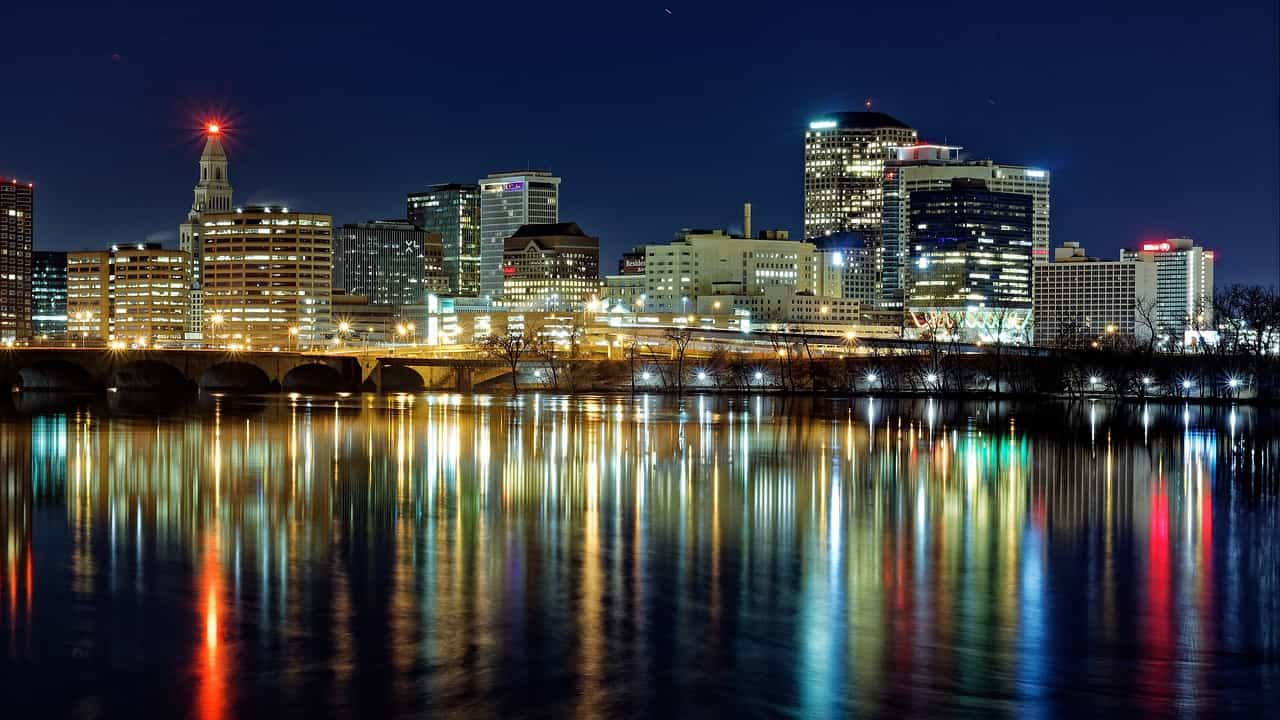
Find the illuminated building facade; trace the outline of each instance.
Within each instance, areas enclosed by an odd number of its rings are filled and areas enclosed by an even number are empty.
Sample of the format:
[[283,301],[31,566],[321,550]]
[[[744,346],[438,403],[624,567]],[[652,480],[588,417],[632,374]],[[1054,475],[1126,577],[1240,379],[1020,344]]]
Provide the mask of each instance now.
[[32,310],[34,338],[42,342],[61,341],[67,336],[67,253],[60,251],[37,251],[33,253],[32,276]]
[[386,220],[346,224],[335,230],[333,239],[334,287],[343,288],[348,294],[363,296],[374,305],[425,304],[428,294],[449,292],[449,288],[443,264],[443,247],[441,235],[402,220]]
[[822,285],[816,292],[821,295],[858,301],[863,307],[874,307],[879,299],[874,255],[861,234],[848,231],[841,231],[809,240],[814,244],[819,257]]
[[478,296],[480,284],[480,259],[481,214],[479,185],[450,183],[430,186],[426,191],[408,194],[406,204],[407,216],[410,222],[418,227],[442,237],[443,270],[447,281],[449,295]]
[[893,148],[917,142],[917,131],[887,114],[869,111],[832,113],[810,122],[805,138],[804,185],[804,237],[814,238],[842,231],[853,231],[863,234],[874,258],[877,275],[882,272],[882,228],[884,201],[884,168]]
[[111,310],[110,299],[111,251],[97,251],[67,252],[67,298],[66,302],[68,341],[79,346],[105,344],[111,335]]
[[[209,123],[205,129],[206,142],[199,161],[199,179],[193,191],[193,202],[186,219],[179,227],[179,249],[189,254],[191,265],[189,273],[193,290],[199,290],[202,283],[202,243],[200,239],[202,212],[229,212],[233,210],[233,192],[229,180],[228,159],[222,144],[222,127],[215,123]],[[202,331],[202,307],[199,302],[200,292],[191,292],[188,297],[193,303],[187,313],[187,331],[197,338]]]
[[949,189],[917,191],[910,195],[911,259],[906,301],[907,329],[912,336],[968,342],[977,341],[1030,342],[1031,306],[1032,199],[1029,195],[991,191],[982,180],[953,179]]
[[503,262],[505,243],[521,226],[531,224],[554,224],[559,222],[559,187],[561,179],[545,171],[530,170],[492,174],[480,180],[481,200],[480,233],[480,296],[491,299],[500,297],[504,289]]
[[205,344],[219,347],[234,346],[260,349],[315,346],[323,342],[330,326],[332,281],[332,220],[328,214],[298,212],[275,206],[250,206],[231,212],[204,213],[201,218],[204,262],[203,302],[206,321]]
[[1166,240],[1143,242],[1137,250],[1124,250],[1121,257],[1130,258],[1139,257],[1154,261],[1156,268],[1157,322],[1159,334],[1166,339],[1181,342],[1187,334],[1213,327],[1214,266],[1215,252],[1196,245],[1192,238],[1170,238]]
[[[783,239],[745,238],[728,234],[723,230],[685,230],[680,232],[670,245],[645,245],[646,311],[681,313],[695,309],[698,295],[741,295],[756,294],[771,286],[787,286],[794,292],[816,294],[819,288],[818,267],[813,244]],[[763,231],[764,236],[785,237],[782,233]]]
[[910,199],[912,193],[924,190],[947,190],[954,179],[984,180],[989,190],[1029,195],[1032,201],[1032,262],[1047,262],[1050,242],[1050,172],[1041,169],[993,162],[989,160],[972,161],[962,159],[961,147],[923,143],[894,149],[885,169],[883,232],[884,243],[883,262],[883,301],[890,306],[901,307],[908,269],[907,264],[910,245]]
[[1138,256],[1112,261],[1105,261],[1089,257],[1079,243],[1067,243],[1054,251],[1053,262],[1034,264],[1033,323],[1034,343],[1043,346],[1081,347],[1116,340],[1145,340],[1150,337],[1151,326],[1141,315],[1151,313],[1156,299],[1156,263],[1150,259]]
[[130,347],[178,347],[184,344],[190,287],[189,254],[179,250],[167,250],[155,243],[114,246],[108,251],[83,251],[67,253],[67,325],[69,341],[86,344],[117,342]]
[[549,224],[531,224],[520,227],[505,243],[502,271],[504,276],[503,305],[509,309],[557,311],[581,309],[600,292],[599,265],[599,238],[587,235],[575,222]]
[[32,335],[32,274],[34,189],[32,183],[20,183],[17,179],[0,177],[0,342],[9,343],[26,340]]
[[112,327],[112,339],[134,346],[179,347],[184,343],[190,284],[190,255],[184,251],[163,249],[157,243],[113,247],[110,292]]

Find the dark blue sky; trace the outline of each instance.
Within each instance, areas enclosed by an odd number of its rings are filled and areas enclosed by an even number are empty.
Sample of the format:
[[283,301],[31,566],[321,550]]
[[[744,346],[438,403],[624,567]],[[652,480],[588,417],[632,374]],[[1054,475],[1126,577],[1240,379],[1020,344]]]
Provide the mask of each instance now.
[[403,194],[434,182],[471,181],[500,168],[547,167],[563,177],[561,216],[602,237],[606,269],[629,244],[666,241],[682,226],[739,226],[741,202],[753,201],[755,227],[800,228],[802,208],[802,135],[807,119],[826,110],[857,109],[864,99],[920,129],[924,137],[963,145],[976,156],[1046,167],[1054,173],[1052,243],[1078,239],[1094,254],[1110,256],[1141,239],[1184,233],[1219,251],[1218,280],[1276,283],[1280,277],[1278,12],[1274,0],[1245,3],[861,3],[655,2],[544,3],[452,2],[443,7],[345,3],[208,4],[187,8],[64,5],[0,10],[6,69],[0,95],[0,173],[37,183],[37,248],[76,249],[153,237],[171,242],[190,202],[199,148],[198,121],[212,112],[229,119],[232,180],[238,202],[273,201],[333,214],[338,222],[403,215]]

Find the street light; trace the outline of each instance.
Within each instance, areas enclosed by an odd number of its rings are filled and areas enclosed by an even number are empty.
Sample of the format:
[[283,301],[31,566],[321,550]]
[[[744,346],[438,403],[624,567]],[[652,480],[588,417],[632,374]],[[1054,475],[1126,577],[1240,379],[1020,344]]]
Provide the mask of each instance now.
[[869,383],[873,383],[877,382],[878,378],[877,373],[871,372],[866,375],[866,381]]

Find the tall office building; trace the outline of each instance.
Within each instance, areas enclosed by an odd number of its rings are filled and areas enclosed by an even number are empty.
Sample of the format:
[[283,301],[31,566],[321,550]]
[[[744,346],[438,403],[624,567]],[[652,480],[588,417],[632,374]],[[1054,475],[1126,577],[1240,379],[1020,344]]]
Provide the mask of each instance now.
[[79,346],[105,344],[111,337],[110,283],[112,274],[111,252],[107,250],[68,252],[67,257],[67,290],[68,340],[71,344]]
[[991,191],[982,180],[953,179],[949,189],[916,191],[910,195],[911,265],[906,300],[907,331],[912,335],[968,341],[1030,342],[1032,299],[1031,289],[1032,201],[1030,195]]
[[403,220],[383,220],[346,224],[335,230],[333,239],[334,287],[344,289],[348,295],[364,296],[371,305],[425,304],[428,295],[449,292],[443,266],[442,237]]
[[481,213],[479,184],[434,184],[424,191],[407,195],[406,206],[408,221],[429,232],[440,234],[443,247],[443,269],[448,282],[448,292],[453,295],[473,297],[479,295],[480,279],[480,251]]
[[962,147],[956,146],[923,143],[894,149],[885,169],[883,230],[884,236],[883,271],[883,299],[886,304],[901,305],[907,272],[906,259],[909,253],[910,230],[908,226],[911,193],[922,190],[947,190],[953,179],[962,178],[983,180],[991,191],[1025,194],[1032,198],[1032,249],[1033,263],[1047,261],[1050,239],[1050,173],[1045,170],[984,160],[975,161],[962,159]]
[[32,263],[33,241],[33,200],[34,192],[32,183],[20,183],[17,179],[0,177],[0,342],[13,342],[27,340],[32,335]]
[[529,171],[494,173],[480,180],[481,196],[480,267],[480,296],[489,299],[499,298],[503,291],[503,274],[502,266],[505,243],[521,226],[529,224],[554,224],[559,222],[559,187],[561,179],[545,171]]
[[328,214],[298,212],[276,206],[252,206],[229,212],[204,212],[201,216],[204,263],[203,296],[205,319],[204,344],[217,347],[236,346],[262,349],[316,346],[323,342],[331,321],[332,271],[332,220]]
[[872,250],[879,249],[883,203],[884,166],[894,147],[915,144],[918,133],[906,124],[886,114],[877,112],[841,112],[824,116],[811,122],[805,135],[804,192],[804,237],[814,238],[840,231],[862,232]]
[[1037,345],[1075,347],[1106,339],[1144,340],[1149,338],[1151,329],[1141,318],[1156,298],[1156,263],[1150,258],[1137,257],[1105,261],[1088,256],[1079,243],[1067,243],[1055,250],[1052,262],[1035,264],[1033,289],[1034,303],[1033,339]]
[[189,300],[192,304],[187,313],[188,332],[200,334],[202,327],[202,308],[200,288],[202,283],[202,244],[200,238],[201,216],[205,211],[226,212],[233,210],[232,188],[229,182],[229,173],[227,157],[221,141],[223,131],[219,125],[212,123],[205,128],[206,140],[199,162],[199,179],[193,190],[193,202],[185,222],[179,226],[179,249],[188,253],[191,259],[190,275],[193,292],[189,293]]
[[599,273],[599,238],[587,235],[575,222],[550,224],[533,224],[522,226],[504,244],[503,274],[504,278],[503,304],[508,308],[516,310],[578,310],[583,308],[593,295],[599,295],[601,288]]
[[1189,332],[1213,328],[1214,267],[1215,253],[1195,244],[1191,238],[1170,238],[1165,240],[1145,242],[1136,250],[1122,250],[1122,258],[1142,258],[1154,261],[1156,268],[1156,322],[1162,339],[1179,343],[1185,340]]
[[61,341],[67,336],[67,253],[59,251],[35,251],[33,255],[32,286],[33,337],[42,342]]
[[106,251],[84,251],[67,253],[67,304],[69,341],[88,344],[116,341],[135,347],[180,347],[184,341],[190,284],[190,257],[185,251],[164,249],[158,243],[141,243],[134,245],[117,245]]

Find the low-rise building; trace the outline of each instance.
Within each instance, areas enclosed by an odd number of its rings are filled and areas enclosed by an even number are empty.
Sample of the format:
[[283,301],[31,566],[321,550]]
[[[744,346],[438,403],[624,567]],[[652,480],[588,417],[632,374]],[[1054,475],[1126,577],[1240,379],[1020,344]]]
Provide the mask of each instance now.
[[717,230],[683,230],[670,245],[645,245],[646,311],[680,313],[695,309],[698,296],[722,294],[755,295],[772,286],[786,286],[797,292],[819,293],[820,287],[819,268],[813,244],[783,239],[743,238]]

